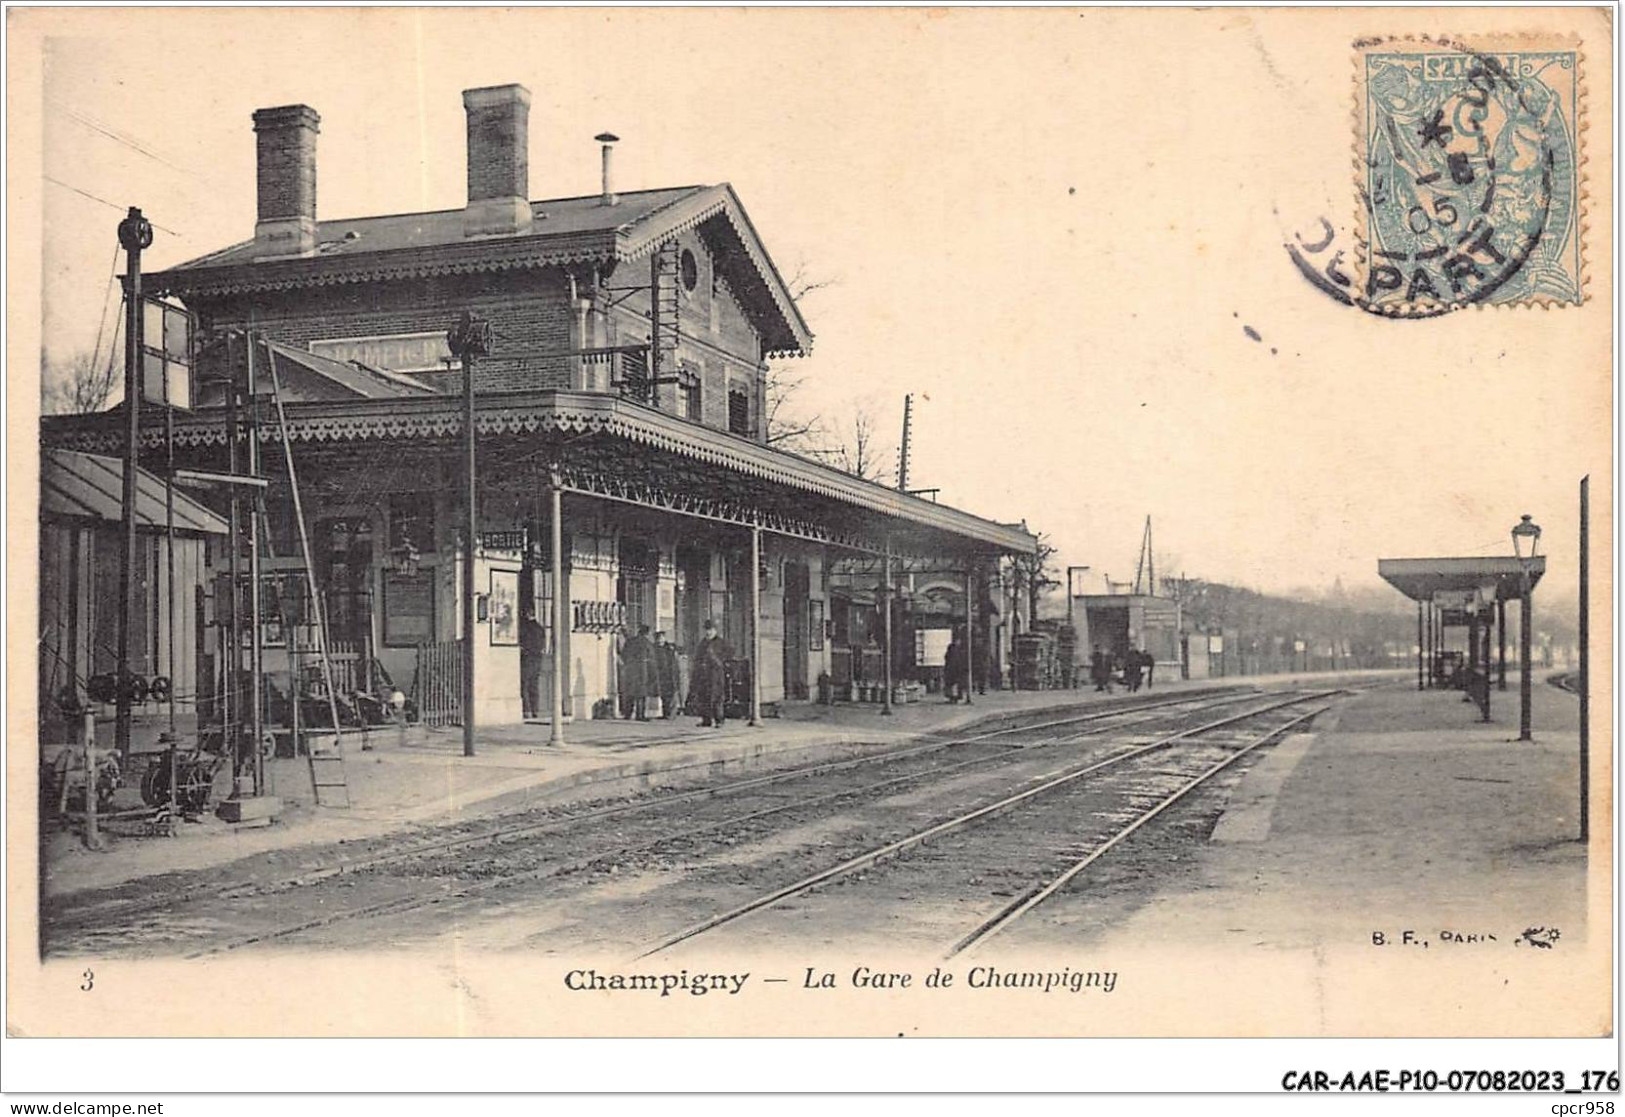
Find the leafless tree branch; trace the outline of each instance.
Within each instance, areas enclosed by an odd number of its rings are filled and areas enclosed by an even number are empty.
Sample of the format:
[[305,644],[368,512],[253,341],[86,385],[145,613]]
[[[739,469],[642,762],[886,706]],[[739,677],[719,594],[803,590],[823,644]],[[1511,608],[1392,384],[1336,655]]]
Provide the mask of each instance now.
[[41,408],[44,413],[84,413],[103,410],[111,397],[117,376],[117,366],[111,359],[97,366],[93,353],[80,351],[61,361],[53,361],[41,354]]

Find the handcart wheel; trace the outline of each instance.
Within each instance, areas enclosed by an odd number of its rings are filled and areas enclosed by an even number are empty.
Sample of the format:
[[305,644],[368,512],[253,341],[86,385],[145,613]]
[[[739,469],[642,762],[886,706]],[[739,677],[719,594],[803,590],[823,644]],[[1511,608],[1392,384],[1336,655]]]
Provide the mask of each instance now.
[[207,804],[212,787],[211,773],[208,764],[194,761],[184,764],[177,796],[183,809],[200,812]]
[[148,765],[142,777],[141,786],[142,801],[149,806],[156,806],[169,801],[169,765],[166,759],[160,759]]
[[147,701],[149,692],[147,680],[139,675],[127,675],[124,680],[129,696],[129,700],[132,705],[140,705]]

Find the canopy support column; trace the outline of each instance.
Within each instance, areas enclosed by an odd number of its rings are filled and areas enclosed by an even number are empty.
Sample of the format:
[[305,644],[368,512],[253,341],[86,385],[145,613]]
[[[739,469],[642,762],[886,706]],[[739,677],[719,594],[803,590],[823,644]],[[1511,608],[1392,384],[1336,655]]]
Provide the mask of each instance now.
[[1425,681],[1424,662],[1425,628],[1423,603],[1418,600],[1417,607],[1417,690],[1423,690]]
[[882,590],[880,595],[884,614],[884,652],[883,675],[884,693],[881,713],[886,716],[892,715],[893,677],[893,656],[892,561],[891,542],[889,534],[885,540]]
[[761,531],[759,523],[752,523],[751,528],[750,591],[750,660],[751,682],[749,725],[755,727],[761,724],[760,636],[761,586],[760,568],[762,560]]
[[1496,604],[1498,635],[1498,657],[1497,670],[1498,674],[1497,689],[1503,691],[1507,690],[1506,665],[1506,615],[1505,602],[1498,600]]
[[1418,605],[1424,612],[1425,620],[1424,639],[1422,645],[1422,652],[1425,662],[1425,688],[1432,689],[1436,668],[1433,624],[1433,609],[1431,601],[1424,602],[1419,600]]
[[556,466],[549,475],[550,527],[550,573],[553,591],[554,614],[552,620],[552,658],[553,674],[550,698],[550,746],[564,745],[563,720],[563,697],[568,678],[565,659],[565,635],[569,608],[568,589],[563,576],[562,546],[563,542],[562,519],[562,474]]
[[966,622],[965,687],[965,701],[967,706],[973,704],[975,645],[974,641],[975,585],[973,566],[967,565],[965,575]]

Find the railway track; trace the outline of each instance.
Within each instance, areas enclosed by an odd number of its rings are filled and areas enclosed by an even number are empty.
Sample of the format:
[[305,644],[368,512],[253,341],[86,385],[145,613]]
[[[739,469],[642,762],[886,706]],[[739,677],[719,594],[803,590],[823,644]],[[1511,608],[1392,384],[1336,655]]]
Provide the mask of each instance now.
[[1279,739],[1298,727],[1311,722],[1328,707],[1321,707],[1295,717],[1255,738],[1204,769],[1150,807],[1138,813],[1132,822],[1092,838],[1087,851],[1052,876],[1034,885],[1029,891],[983,922],[955,943],[947,952],[947,957],[973,952],[1010,928],[1019,920],[1070,885],[1076,878],[1114,848],[1232,765],[1256,750]]
[[[827,801],[867,789],[880,790],[994,760],[1011,751],[1074,740],[1062,731],[1075,727],[1080,738],[1185,709],[1205,709],[1252,698],[1257,692],[1246,689],[1146,701],[1039,720],[1022,717],[975,732],[926,738],[918,743],[688,790],[587,810],[552,814],[516,825],[511,817],[435,841],[411,841],[373,854],[341,858],[278,880],[231,884],[209,883],[122,899],[45,907],[47,942],[54,951],[62,941],[103,938],[102,928],[155,912],[233,901],[256,901],[312,888],[345,876],[368,875],[444,857],[473,858],[474,865],[488,865],[477,858],[583,826],[664,815],[676,807],[769,793],[793,785],[875,766],[900,767],[900,776],[790,804],[784,800],[689,828],[687,836],[773,815],[791,806]],[[339,922],[401,912],[482,893],[505,883],[538,880],[583,870],[604,857],[625,857],[672,839],[657,823],[653,841],[626,842],[576,860],[520,873],[494,872],[495,879],[426,898],[407,896],[338,912],[244,939],[246,946]],[[935,755],[948,751],[971,754],[944,767]],[[1034,733],[1051,733],[1050,739],[1026,741]]]
[[339,858],[280,880],[232,884],[205,884],[129,898],[44,903],[45,919],[60,930],[143,914],[202,898],[233,899],[242,896],[271,896],[349,873],[359,873],[433,854],[509,844],[581,824],[667,808],[675,803],[696,802],[860,767],[879,766],[1019,735],[1075,725],[1111,724],[1170,707],[1200,707],[1213,702],[1243,701],[1255,691],[1208,693],[1146,701],[1033,722],[1017,715],[1009,724],[952,735],[929,735],[916,743],[873,753],[794,767],[681,792],[661,793],[630,802],[572,811],[544,811],[545,817],[513,825],[512,818],[481,824],[475,830],[428,841],[408,841],[374,854]]
[[[934,796],[988,798],[978,787],[990,781],[1029,783],[1054,763],[1054,746],[1067,746],[1101,768],[1211,727],[1212,711],[1262,700],[1257,691],[1161,699],[1055,718],[1011,724],[632,802],[550,817],[516,826],[510,821],[476,831],[325,865],[285,880],[249,887],[199,889],[116,908],[88,908],[77,921],[56,926],[52,937],[81,952],[120,949],[120,935],[96,932],[85,920],[106,927],[110,912],[163,909],[147,941],[206,955],[281,942],[349,944],[341,935],[379,935],[392,926],[418,930],[426,917],[446,917],[503,902],[492,894],[567,878],[609,874],[647,858],[685,856],[697,848],[720,849],[772,836],[815,818],[863,810],[890,826],[889,802],[917,787]],[[1313,696],[1295,695],[1280,706],[1302,703]],[[308,916],[290,921],[287,912],[305,908]],[[954,780],[968,781],[969,793],[953,788]],[[1194,718],[1199,726],[1178,729]]]
[[[1058,828],[1063,844],[1046,856],[1051,865],[1023,893],[979,922],[945,949],[948,957],[979,948],[1056,894],[1112,849],[1238,761],[1320,715],[1325,705],[1304,713],[1294,708],[1336,695],[1331,691],[1300,695],[1160,737],[1117,754],[1071,767],[1040,783],[877,846],[667,936],[637,955],[643,959],[725,930],[810,893],[831,896],[837,883],[850,893],[824,906],[838,910],[809,914],[805,904],[797,911],[800,923],[841,924],[840,907],[874,909],[877,902],[869,893],[881,891],[865,874],[916,849],[964,838],[967,831],[1005,817],[1022,824],[1008,826],[1017,846],[1015,857],[1030,859],[1034,830],[1030,813],[1040,806],[1065,820]],[[1115,801],[1091,811],[1089,831],[1080,838],[1072,818],[1078,809],[1077,792],[1085,787],[1092,796]],[[1088,787],[1085,778],[1110,772],[1115,788]],[[969,860],[977,866],[986,863],[981,851],[973,851]],[[1185,746],[1176,761],[1169,758],[1175,746]],[[852,881],[869,880],[867,889]]]

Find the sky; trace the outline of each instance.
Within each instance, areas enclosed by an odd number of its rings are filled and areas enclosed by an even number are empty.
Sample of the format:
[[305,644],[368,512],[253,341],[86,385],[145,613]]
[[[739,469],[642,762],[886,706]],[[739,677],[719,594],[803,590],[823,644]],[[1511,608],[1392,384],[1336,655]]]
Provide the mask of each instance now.
[[[317,203],[322,218],[462,207],[465,197],[463,89],[517,81],[531,89],[530,186],[535,199],[597,192],[599,131],[620,134],[616,175],[620,189],[731,181],[779,268],[830,281],[803,304],[816,339],[797,406],[837,419],[866,407],[894,443],[905,393],[915,394],[912,487],[940,487],[941,500],[1002,522],[1023,519],[1059,547],[1058,563],[1091,567],[1079,588],[1132,579],[1144,520],[1153,517],[1158,570],[1270,590],[1378,586],[1377,557],[1511,553],[1508,531],[1526,511],[1545,527],[1550,585],[1572,595],[1577,482],[1590,472],[1599,524],[1611,505],[1608,212],[1590,207],[1586,307],[1555,310],[1476,309],[1425,322],[1385,322],[1335,304],[1300,278],[1282,247],[1295,232],[1352,219],[1351,52],[1360,16],[1331,10],[410,10],[372,9],[12,12],[14,63],[22,32],[36,32],[43,345],[57,358],[97,345],[123,206],[140,205],[158,229],[144,266],[154,270],[252,236],[254,220],[253,109],[302,102],[321,113]],[[1588,102],[1590,181],[1605,200],[1612,130],[1605,96]],[[1588,61],[1593,88],[1609,89],[1606,56]],[[1426,26],[1426,14],[1389,11],[1387,24]]]

